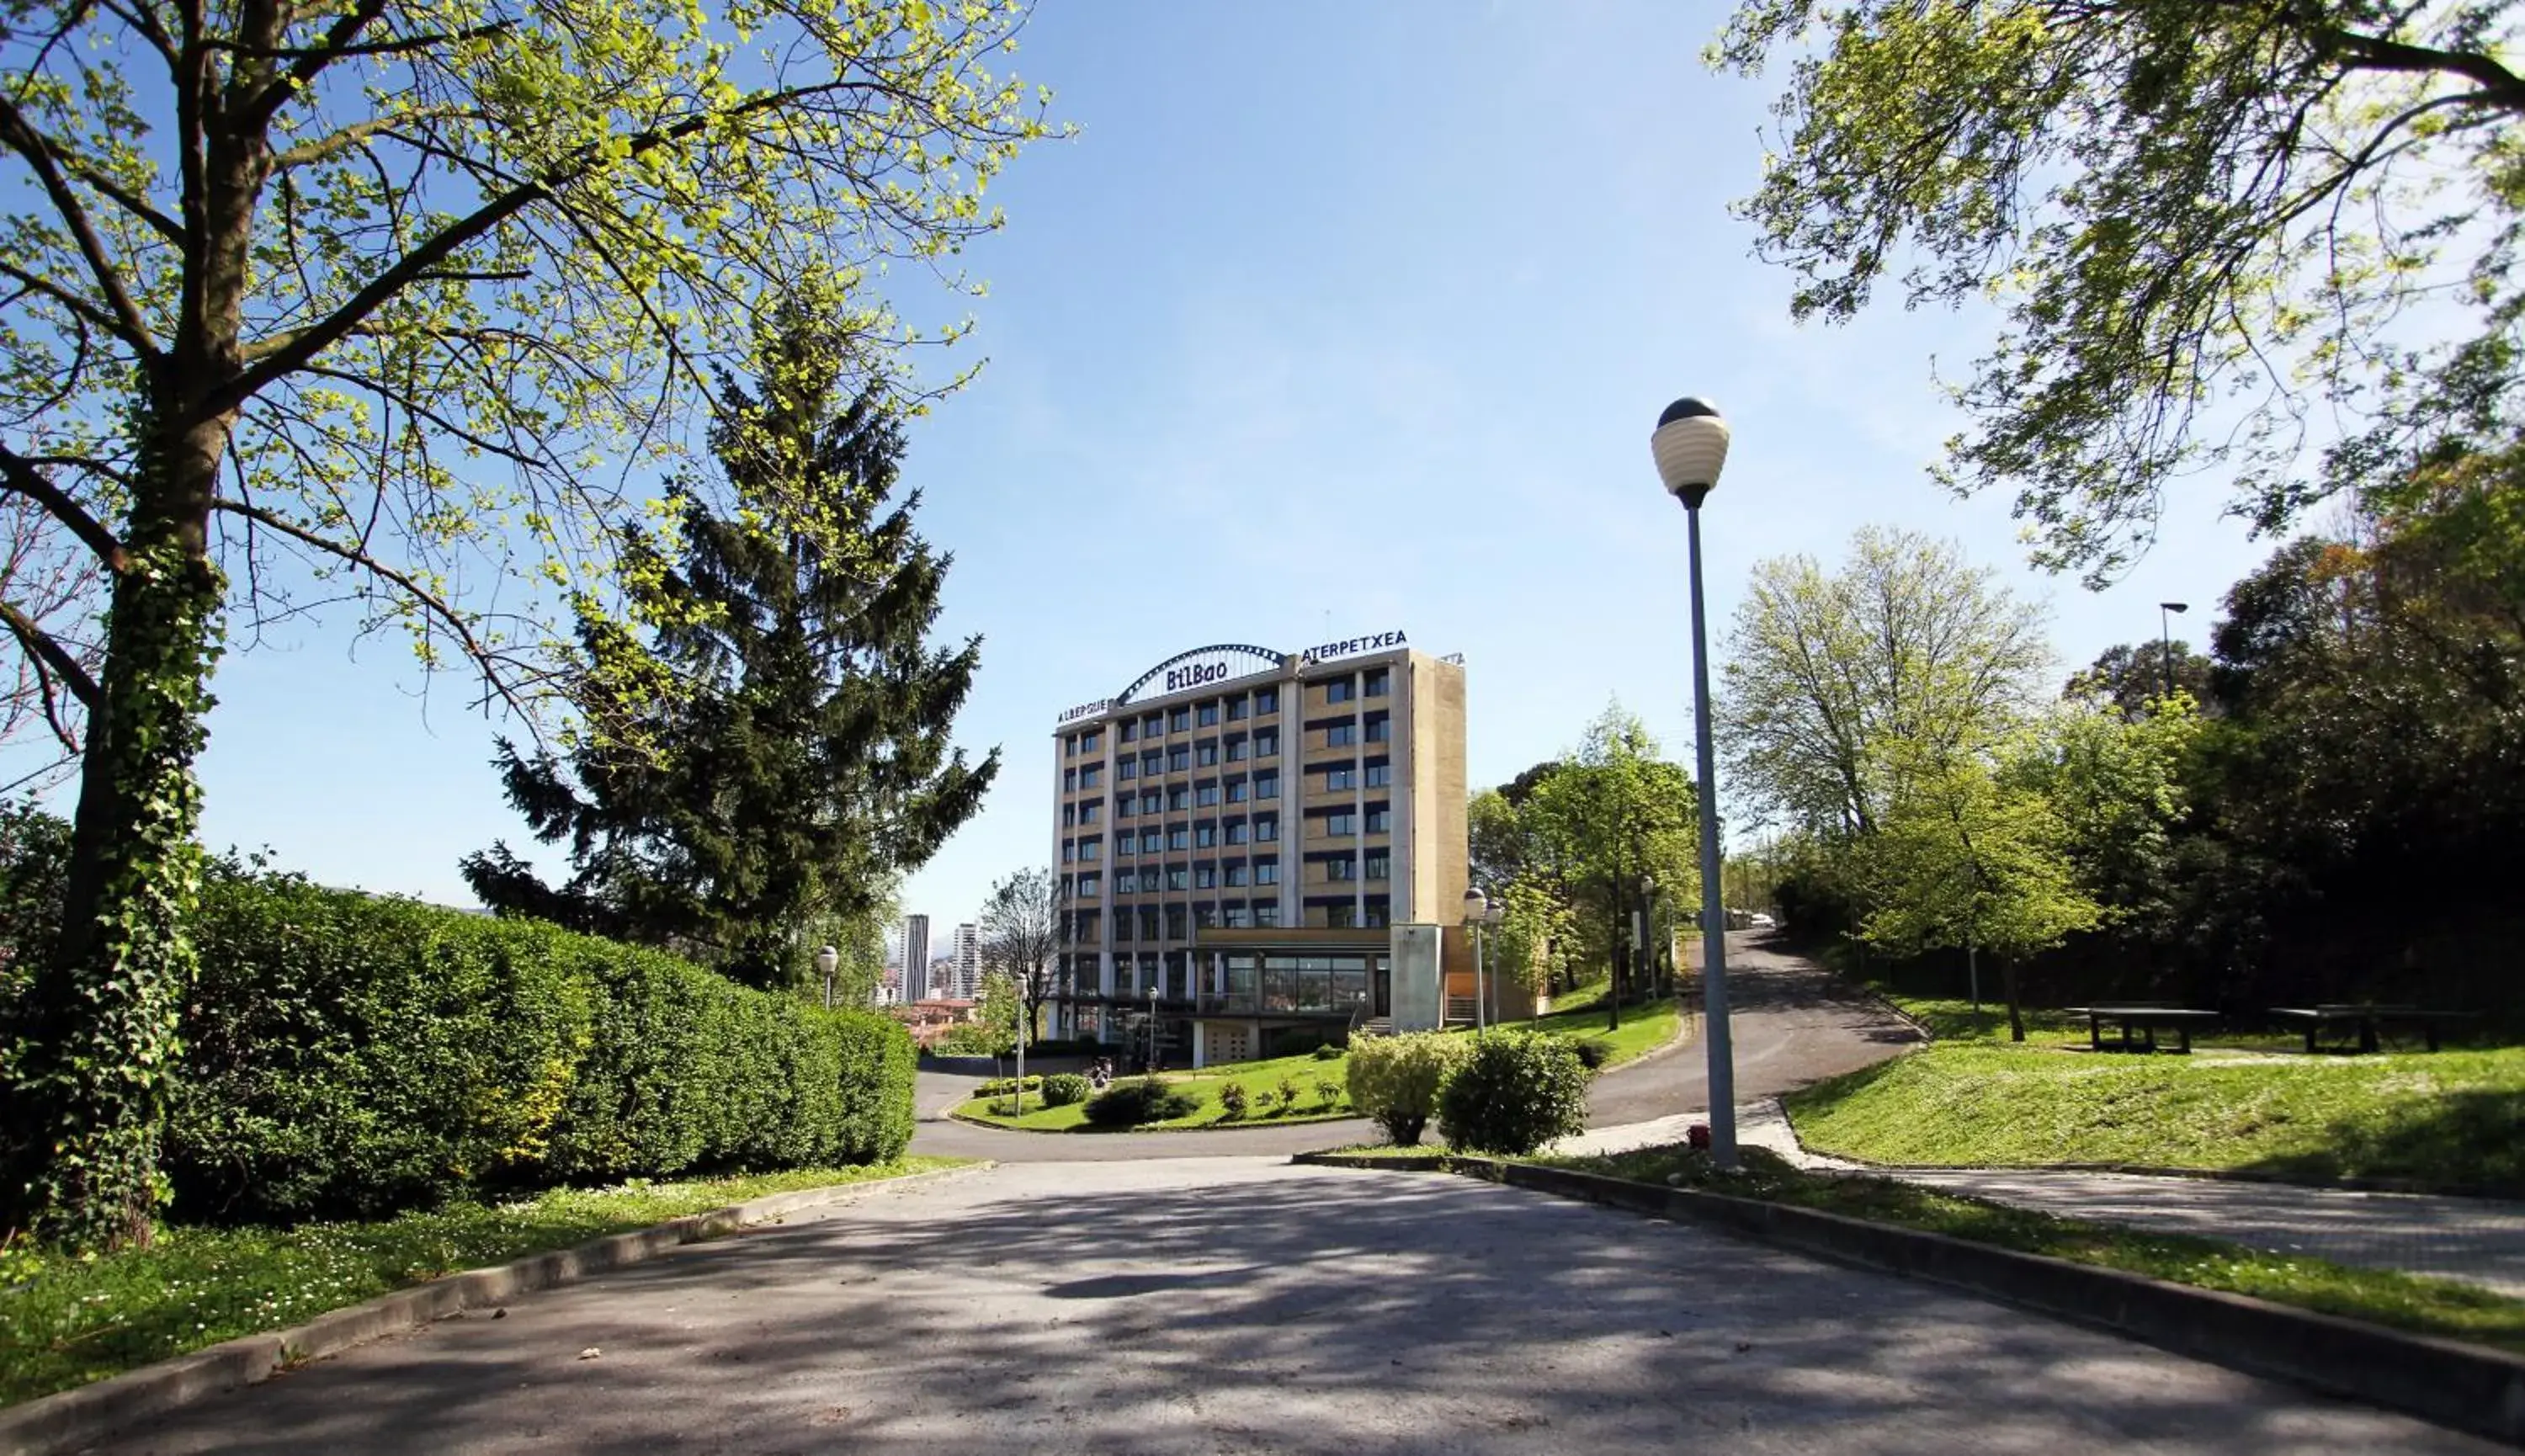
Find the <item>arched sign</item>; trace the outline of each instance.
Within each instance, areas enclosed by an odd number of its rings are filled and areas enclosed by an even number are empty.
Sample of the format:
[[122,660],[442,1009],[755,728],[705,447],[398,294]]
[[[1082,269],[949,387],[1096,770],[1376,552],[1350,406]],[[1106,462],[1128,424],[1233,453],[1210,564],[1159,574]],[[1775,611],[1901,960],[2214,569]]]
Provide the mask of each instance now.
[[1134,701],[1146,688],[1152,696],[1172,693],[1258,673],[1277,671],[1283,664],[1283,654],[1251,644],[1214,644],[1184,652],[1158,664],[1110,701],[1114,707]]

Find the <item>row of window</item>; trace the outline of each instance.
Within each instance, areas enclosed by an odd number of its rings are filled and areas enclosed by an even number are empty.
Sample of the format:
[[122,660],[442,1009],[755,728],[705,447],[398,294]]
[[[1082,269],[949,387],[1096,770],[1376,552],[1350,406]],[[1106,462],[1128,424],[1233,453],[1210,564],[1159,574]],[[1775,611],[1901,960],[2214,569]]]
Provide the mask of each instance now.
[[1372,758],[1362,765],[1309,767],[1306,772],[1317,779],[1316,790],[1328,792],[1367,787],[1388,787],[1392,781],[1392,769],[1389,760]]
[[[1350,808],[1310,811],[1309,838],[1349,837],[1360,832],[1362,816],[1358,810]],[[1391,808],[1384,804],[1370,804],[1364,814],[1365,832],[1372,834],[1391,833]]]
[[[1113,929],[1114,941],[1158,941],[1186,939],[1192,929],[1274,929],[1281,925],[1281,907],[1274,899],[1203,901],[1192,905],[1121,907],[1113,912]],[[1370,895],[1363,899],[1310,900],[1302,907],[1303,923],[1312,929],[1382,928],[1390,923],[1390,900],[1384,895]],[[1088,910],[1075,916],[1066,945],[1091,946],[1103,943],[1102,914]]]
[[[1153,713],[1121,722],[1116,728],[1119,742],[1133,742],[1169,732],[1180,733],[1255,717],[1274,714],[1279,710],[1277,687],[1262,687],[1250,692],[1176,707],[1166,712]],[[1321,682],[1327,704],[1388,695],[1391,687],[1391,670],[1380,666],[1358,677],[1345,676]],[[1092,728],[1068,735],[1064,741],[1064,756],[1073,758],[1102,751],[1102,728]],[[1372,731],[1370,741],[1381,741]]]
[[[1114,876],[1114,893],[1123,895],[1273,885],[1279,883],[1279,863],[1274,859],[1118,869]],[[1316,881],[1386,881],[1392,879],[1392,858],[1389,850],[1371,850],[1362,855],[1309,855],[1307,861]],[[1064,886],[1077,902],[1099,899],[1106,883],[1102,872],[1084,872]]]

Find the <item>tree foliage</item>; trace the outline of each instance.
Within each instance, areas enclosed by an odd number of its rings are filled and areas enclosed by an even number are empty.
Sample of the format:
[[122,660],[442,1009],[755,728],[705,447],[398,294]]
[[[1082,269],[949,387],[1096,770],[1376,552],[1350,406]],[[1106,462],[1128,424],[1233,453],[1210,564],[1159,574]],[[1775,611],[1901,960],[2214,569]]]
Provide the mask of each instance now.
[[977,927],[984,971],[1005,978],[1017,1009],[1011,1014],[1025,1025],[1029,1040],[1041,1029],[1040,1009],[1052,993],[1060,948],[1069,929],[1064,922],[1069,907],[1063,880],[1047,867],[1029,867],[996,881],[983,905]]
[[2396,316],[2451,281],[2489,308],[2485,337],[2511,338],[2514,225],[2525,182],[2516,136],[2525,83],[2504,59],[2515,33],[2511,0],[2385,7],[2366,0],[2016,0],[1989,6],[1941,0],[1741,0],[1710,55],[1715,66],[1754,75],[1776,53],[1796,54],[1778,113],[1782,155],[1744,209],[1759,231],[1758,251],[1796,272],[1795,314],[1848,320],[1893,273],[1910,305],[1993,296],[2005,312],[2005,331],[1957,390],[1971,426],[1951,444],[1942,478],[1963,493],[2007,489],[2035,533],[2037,561],[2107,580],[2154,537],[2164,487],[2181,475],[2219,471],[2241,482],[2240,508],[2266,529],[2283,529],[2311,498],[2295,466],[2311,394],[2348,407],[2364,385],[2397,399],[2427,367],[2393,343]]
[[[12,622],[43,683],[84,709],[77,816],[62,930],[22,1001],[0,1131],[0,1223],[92,1244],[144,1235],[164,1186],[153,1172],[182,990],[196,969],[182,927],[199,887],[197,757],[213,666],[230,630],[343,602],[371,626],[405,627],[423,667],[463,666],[490,698],[523,705],[568,678],[557,620],[573,608],[629,610],[648,563],[616,550],[642,473],[678,446],[712,360],[741,351],[766,285],[819,285],[847,304],[841,337],[862,377],[898,380],[906,328],[865,285],[891,259],[954,273],[959,243],[995,224],[980,190],[1041,126],[1037,98],[985,65],[1022,19],[1016,4],[798,0],[729,7],[653,0],[603,9],[539,0],[187,6],[37,2],[0,31],[0,159],[13,176],[0,238],[0,493],[39,506],[58,543],[105,585],[100,646]],[[773,501],[755,503],[767,534],[822,527]]]
[[[997,750],[971,764],[950,737],[978,663],[979,641],[929,646],[948,565],[913,528],[920,494],[898,489],[903,435],[873,389],[847,398],[827,322],[790,307],[767,320],[756,354],[756,385],[724,380],[712,439],[729,499],[779,502],[821,525],[776,536],[709,509],[689,490],[676,496],[681,560],[643,574],[663,625],[644,642],[616,621],[591,615],[580,626],[588,681],[616,680],[615,662],[664,668],[671,688],[627,699],[596,695],[567,756],[521,753],[504,738],[497,761],[510,799],[541,842],[566,845],[573,875],[550,887],[502,843],[465,860],[467,879],[490,908],[686,951],[752,984],[791,983],[806,977],[812,924],[870,925],[900,875],[918,868],[978,807],[999,767]],[[650,562],[667,544],[643,532],[630,554]]]

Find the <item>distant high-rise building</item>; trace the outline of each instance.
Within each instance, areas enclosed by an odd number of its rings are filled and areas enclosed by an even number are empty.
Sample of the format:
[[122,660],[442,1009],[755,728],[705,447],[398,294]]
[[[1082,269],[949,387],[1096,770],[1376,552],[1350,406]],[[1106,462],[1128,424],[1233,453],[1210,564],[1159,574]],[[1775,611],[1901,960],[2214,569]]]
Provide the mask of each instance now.
[[965,998],[959,983],[957,962],[953,956],[942,955],[932,960],[930,968],[930,995],[935,998]]
[[910,1003],[929,999],[934,993],[930,984],[929,919],[926,915],[914,914],[906,916],[904,923],[903,968],[905,999]]
[[968,999],[977,998],[980,992],[982,968],[977,925],[964,922],[956,928],[953,950],[959,996]]

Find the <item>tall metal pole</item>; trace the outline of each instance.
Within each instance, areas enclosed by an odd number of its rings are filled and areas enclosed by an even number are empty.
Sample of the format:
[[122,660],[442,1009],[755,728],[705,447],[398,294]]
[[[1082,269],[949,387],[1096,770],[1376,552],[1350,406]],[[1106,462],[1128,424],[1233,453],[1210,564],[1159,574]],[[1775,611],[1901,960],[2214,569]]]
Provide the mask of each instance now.
[[1708,1096],[1712,1161],[1718,1168],[1732,1170],[1739,1166],[1733,1109],[1733,1067],[1725,968],[1725,930],[1707,646],[1699,509],[1708,489],[1705,484],[1681,492],[1687,510],[1697,745],[1698,797],[1700,813]]
[[1476,1017],[1475,1022],[1477,1032],[1486,1029],[1484,997],[1484,951],[1483,923],[1477,919],[1473,925],[1475,959]]
[[2170,650],[2170,623],[2169,608],[2161,603],[2160,608],[2161,641],[2161,671],[2164,695],[2170,699],[2174,690]]

